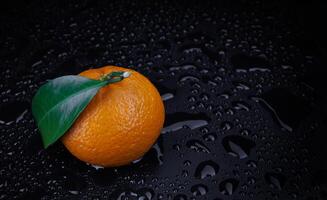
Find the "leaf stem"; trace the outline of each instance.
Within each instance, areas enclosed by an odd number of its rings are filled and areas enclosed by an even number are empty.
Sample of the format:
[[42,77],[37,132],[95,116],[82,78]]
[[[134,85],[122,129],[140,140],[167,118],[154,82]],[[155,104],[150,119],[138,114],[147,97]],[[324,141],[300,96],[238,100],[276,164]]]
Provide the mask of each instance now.
[[109,84],[110,83],[115,83],[120,81],[124,79],[125,78],[129,77],[131,73],[129,72],[119,71],[115,71],[113,72],[109,73],[111,74],[103,75],[100,79],[101,81],[105,81]]

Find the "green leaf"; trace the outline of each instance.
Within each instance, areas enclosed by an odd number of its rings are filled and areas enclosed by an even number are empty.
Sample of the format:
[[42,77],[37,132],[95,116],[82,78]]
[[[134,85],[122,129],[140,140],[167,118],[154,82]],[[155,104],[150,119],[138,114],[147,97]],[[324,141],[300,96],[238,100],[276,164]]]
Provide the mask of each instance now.
[[79,76],[70,75],[57,78],[52,80],[40,87],[32,101],[32,112],[37,122],[45,148],[52,144],[56,141],[70,128],[81,112],[85,109],[88,104],[96,94],[100,88],[109,83],[109,80],[94,80]]

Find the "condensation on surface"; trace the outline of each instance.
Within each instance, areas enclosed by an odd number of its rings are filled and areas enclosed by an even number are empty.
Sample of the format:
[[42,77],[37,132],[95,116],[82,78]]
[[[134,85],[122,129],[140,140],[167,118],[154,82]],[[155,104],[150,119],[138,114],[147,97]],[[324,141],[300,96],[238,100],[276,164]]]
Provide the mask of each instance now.
[[[145,1],[114,1],[107,3],[100,1],[76,1],[76,3],[62,4],[58,2],[39,4],[26,2],[23,16],[20,8],[11,10],[1,18],[0,56],[1,66],[0,99],[0,199],[172,199],[252,199],[326,199],[326,169],[325,160],[326,144],[320,137],[325,132],[326,107],[315,90],[316,84],[309,75],[303,76],[306,71],[317,65],[315,55],[311,55],[296,39],[298,32],[283,19],[282,13],[266,12],[264,3],[250,2],[241,7],[228,3],[214,4],[201,2],[197,3],[177,3]],[[166,122],[160,138],[150,151],[131,165],[117,168],[100,168],[83,163],[72,156],[59,141],[45,151],[30,109],[31,99],[39,86],[48,80],[62,75],[75,74],[87,69],[105,65],[115,65],[133,68],[148,77],[158,88],[166,107]]]

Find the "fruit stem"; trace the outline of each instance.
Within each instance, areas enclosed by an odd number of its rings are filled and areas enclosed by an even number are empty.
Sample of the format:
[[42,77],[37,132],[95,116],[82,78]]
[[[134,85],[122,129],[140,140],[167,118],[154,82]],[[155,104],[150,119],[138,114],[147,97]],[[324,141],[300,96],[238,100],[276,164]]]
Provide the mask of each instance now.
[[109,83],[113,83],[118,82],[124,79],[125,78],[129,77],[131,74],[131,72],[117,71],[113,72],[109,73],[111,74],[104,75],[99,79],[102,81],[107,81]]

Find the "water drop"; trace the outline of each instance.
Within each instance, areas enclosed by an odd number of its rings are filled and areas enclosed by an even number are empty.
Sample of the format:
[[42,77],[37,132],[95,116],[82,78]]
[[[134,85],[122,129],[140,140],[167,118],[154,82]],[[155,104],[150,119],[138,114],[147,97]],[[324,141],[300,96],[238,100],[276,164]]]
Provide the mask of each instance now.
[[238,90],[248,90],[251,88],[249,86],[243,83],[237,82],[235,82],[233,83]]
[[195,129],[206,125],[209,123],[205,120],[188,120],[184,121],[178,122],[169,126],[164,127],[161,131],[162,134],[165,134],[169,132],[173,132],[183,128],[185,126],[190,128],[191,129]]
[[277,190],[282,190],[282,188],[284,185],[286,181],[286,179],[282,174],[278,173],[266,173],[265,175],[265,179],[268,184],[274,188],[279,189]]
[[187,75],[185,76],[184,76],[179,79],[179,83],[183,83],[189,81],[194,82],[198,82],[201,80],[199,78],[191,75]]
[[191,187],[191,191],[194,196],[200,196],[205,195],[208,191],[208,190],[206,186],[202,184],[197,184],[199,185],[195,185]]
[[191,165],[191,161],[187,160],[185,161],[184,161],[183,165],[186,167]]
[[217,96],[225,99],[229,99],[230,95],[227,93],[222,93],[224,94],[220,94]]
[[73,190],[69,190],[69,194],[70,193],[74,195],[76,195],[80,192]]
[[249,155],[252,149],[253,148],[255,147],[255,143],[251,140],[241,136],[231,135],[233,136],[226,136],[223,140],[222,142],[225,149],[230,155],[238,157],[241,159],[247,158]]
[[225,122],[227,121],[223,122],[222,121],[220,128],[225,131],[227,131],[231,129],[232,128],[232,124],[229,122]]
[[187,170],[182,170],[182,177],[188,177],[189,173]]
[[95,165],[87,163],[86,164],[92,167],[97,170],[104,169],[104,167],[103,166]]
[[291,132],[293,131],[293,128],[288,125],[281,120],[277,113],[272,106],[268,104],[269,103],[264,100],[264,99],[256,97],[253,97],[252,99],[257,102],[262,103],[260,104],[264,106],[263,107],[267,109],[272,114],[273,118],[282,128],[283,129],[288,131]]
[[174,94],[170,93],[166,93],[162,95],[161,94],[161,99],[164,101],[166,101],[170,99],[174,98]]
[[208,117],[204,114],[194,114],[180,113],[177,113],[169,115],[166,117],[165,126],[161,131],[162,134],[165,134],[169,132],[173,132],[181,129],[185,127],[189,127],[190,129],[194,129],[202,127],[208,124]]
[[174,67],[170,67],[169,70],[172,71],[187,70],[195,70],[198,68],[196,66],[192,65],[188,64],[190,65],[186,65]]
[[214,162],[210,160],[209,161],[205,161],[200,163],[197,167],[195,171],[195,177],[203,179],[208,178],[215,176],[218,173],[219,169],[219,165]]
[[255,161],[249,160],[251,161],[247,161],[247,163],[246,163],[248,167],[253,168],[257,168],[257,163]]
[[203,135],[203,139],[208,142],[212,142],[216,140],[216,135],[213,133],[210,133]]
[[281,88],[276,88],[263,94],[262,98],[258,98],[254,97],[252,99],[259,103],[271,113],[273,118],[281,127],[281,128],[291,132],[301,124],[302,120],[306,118],[309,113],[310,113],[311,109],[309,102],[301,96],[297,96],[290,92],[289,90]]
[[219,185],[219,189],[222,194],[227,195],[232,195],[235,191],[237,188],[239,184],[239,181],[235,179],[229,179],[222,181]]
[[137,159],[132,161],[133,164],[136,164],[142,161],[143,159],[143,157],[141,157]]
[[151,189],[144,188],[137,191],[137,192],[139,195],[138,200],[152,200],[154,196],[154,191]]
[[130,191],[124,191],[122,192],[121,192],[117,198],[117,200],[122,200],[129,199],[131,197],[136,197],[138,196],[137,193]]
[[249,70],[247,71],[252,72],[270,72],[271,70],[267,68],[266,68],[252,67],[254,68],[249,68]]
[[248,111],[250,110],[250,106],[248,105],[244,102],[238,101],[234,101],[236,102],[232,102],[232,105],[235,110],[241,110]]
[[156,154],[156,156],[160,166],[161,165],[163,164],[163,153],[162,149],[159,144],[158,142],[156,143],[151,147],[155,150]]
[[201,141],[197,140],[191,140],[187,142],[186,145],[187,147],[196,151],[197,152],[209,153],[211,152],[208,147],[205,146]]

